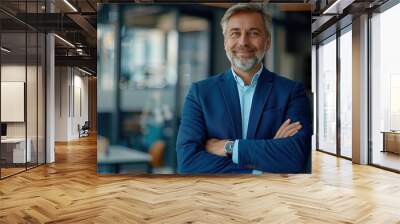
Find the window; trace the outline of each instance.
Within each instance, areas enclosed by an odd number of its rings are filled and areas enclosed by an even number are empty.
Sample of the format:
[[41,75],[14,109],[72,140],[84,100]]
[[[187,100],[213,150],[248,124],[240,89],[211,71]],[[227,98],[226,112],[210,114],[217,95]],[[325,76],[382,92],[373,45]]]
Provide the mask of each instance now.
[[345,33],[340,36],[340,151],[342,156],[350,158],[352,157],[352,38],[351,25],[348,30],[344,30]]
[[336,153],[336,90],[336,40],[334,35],[325,42],[321,44],[318,49],[318,91],[319,92],[318,99],[318,149],[332,153]]
[[371,40],[371,61],[371,105],[371,119],[372,163],[378,165],[398,170],[400,170],[400,150],[397,152],[400,146],[400,102],[399,98],[400,94],[400,64],[398,61],[398,52],[400,52],[400,45],[397,43],[400,38],[400,31],[396,28],[400,19],[400,4],[399,4],[381,13],[373,15],[371,22],[372,35]]

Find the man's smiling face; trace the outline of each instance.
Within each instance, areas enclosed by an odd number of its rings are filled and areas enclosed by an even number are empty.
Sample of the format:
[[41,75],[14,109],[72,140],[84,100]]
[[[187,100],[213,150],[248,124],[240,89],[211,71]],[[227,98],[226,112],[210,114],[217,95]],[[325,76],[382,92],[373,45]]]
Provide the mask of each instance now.
[[267,34],[263,19],[259,13],[253,12],[240,12],[232,15],[227,23],[224,39],[224,45],[228,58],[233,66],[245,72],[247,72],[254,68],[262,59],[265,53],[269,49],[270,43],[270,38]]

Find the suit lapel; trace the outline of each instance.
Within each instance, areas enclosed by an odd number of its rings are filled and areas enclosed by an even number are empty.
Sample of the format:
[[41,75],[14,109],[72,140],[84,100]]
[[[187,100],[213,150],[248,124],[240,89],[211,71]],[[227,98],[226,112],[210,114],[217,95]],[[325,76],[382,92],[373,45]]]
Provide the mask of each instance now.
[[268,100],[273,85],[274,75],[274,74],[270,72],[266,69],[264,68],[259,78],[253,98],[252,103],[249,120],[247,135],[247,139],[253,139],[255,136],[262,113],[265,106]]
[[224,102],[225,107],[228,112],[228,116],[230,117],[230,121],[232,125],[233,128],[234,126],[235,134],[236,134],[235,139],[242,139],[242,125],[241,112],[240,101],[236,82],[231,71],[231,69],[230,69],[222,76],[221,77],[219,82],[219,86],[223,96]]

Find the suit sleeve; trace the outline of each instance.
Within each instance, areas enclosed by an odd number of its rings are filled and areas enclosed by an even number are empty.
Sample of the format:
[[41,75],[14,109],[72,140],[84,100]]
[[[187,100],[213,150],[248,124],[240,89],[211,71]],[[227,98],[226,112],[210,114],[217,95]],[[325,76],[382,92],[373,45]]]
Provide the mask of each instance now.
[[198,93],[198,88],[196,84],[193,84],[190,89],[185,101],[183,108],[181,121],[178,133],[176,149],[177,153],[178,172],[185,174],[216,173],[251,173],[251,170],[241,168],[238,164],[234,164],[230,159],[209,153],[205,150],[204,145],[207,135],[205,123],[203,114],[199,100]]
[[300,121],[302,127],[298,133],[290,137],[278,139],[239,140],[239,165],[243,167],[249,167],[266,172],[281,173],[301,173],[310,172],[311,160],[310,162],[312,128],[310,106],[309,101],[306,95],[304,86],[297,82],[292,89],[290,98],[286,112],[285,119],[290,118],[293,122]]

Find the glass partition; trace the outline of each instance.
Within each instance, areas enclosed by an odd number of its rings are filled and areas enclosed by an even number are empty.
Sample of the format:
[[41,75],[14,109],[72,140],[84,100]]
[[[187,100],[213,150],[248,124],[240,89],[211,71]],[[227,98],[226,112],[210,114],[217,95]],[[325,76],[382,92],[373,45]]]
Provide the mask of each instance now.
[[37,33],[30,30],[27,34],[27,66],[26,97],[27,125],[27,150],[31,152],[27,154],[30,157],[27,162],[28,169],[37,165],[37,151],[38,147],[37,140],[37,123],[38,109],[37,105],[38,91],[37,85],[38,67],[37,65],[38,61],[38,51],[37,47],[38,37]]
[[26,92],[27,88],[26,84],[27,70],[26,62],[27,56],[26,45],[27,37],[25,31],[20,32],[2,32],[1,37],[1,45],[3,50],[1,50],[1,107],[1,119],[3,130],[1,144],[1,156],[2,166],[1,175],[4,177],[26,170],[26,162],[31,162],[30,142],[26,140],[27,127],[26,122]]
[[0,157],[0,177],[1,179],[37,166],[39,164],[45,163],[45,69],[45,60],[46,56],[45,47],[45,35],[34,27],[15,18],[24,18],[30,13],[43,13],[45,9],[43,6],[46,1],[42,1],[9,1],[0,3],[0,7],[4,6],[17,10],[15,15],[0,13],[0,39],[1,55],[0,59],[1,103],[0,107],[1,113],[1,132]]
[[45,113],[46,107],[45,109],[46,89],[45,91],[46,86],[45,81],[46,81],[45,74],[46,56],[45,47],[46,43],[45,34],[39,32],[38,37],[38,59],[37,72],[38,70],[37,77],[37,104],[38,102],[37,109],[37,131],[38,129],[37,138],[37,161],[39,165],[45,163],[46,154],[45,147]]

